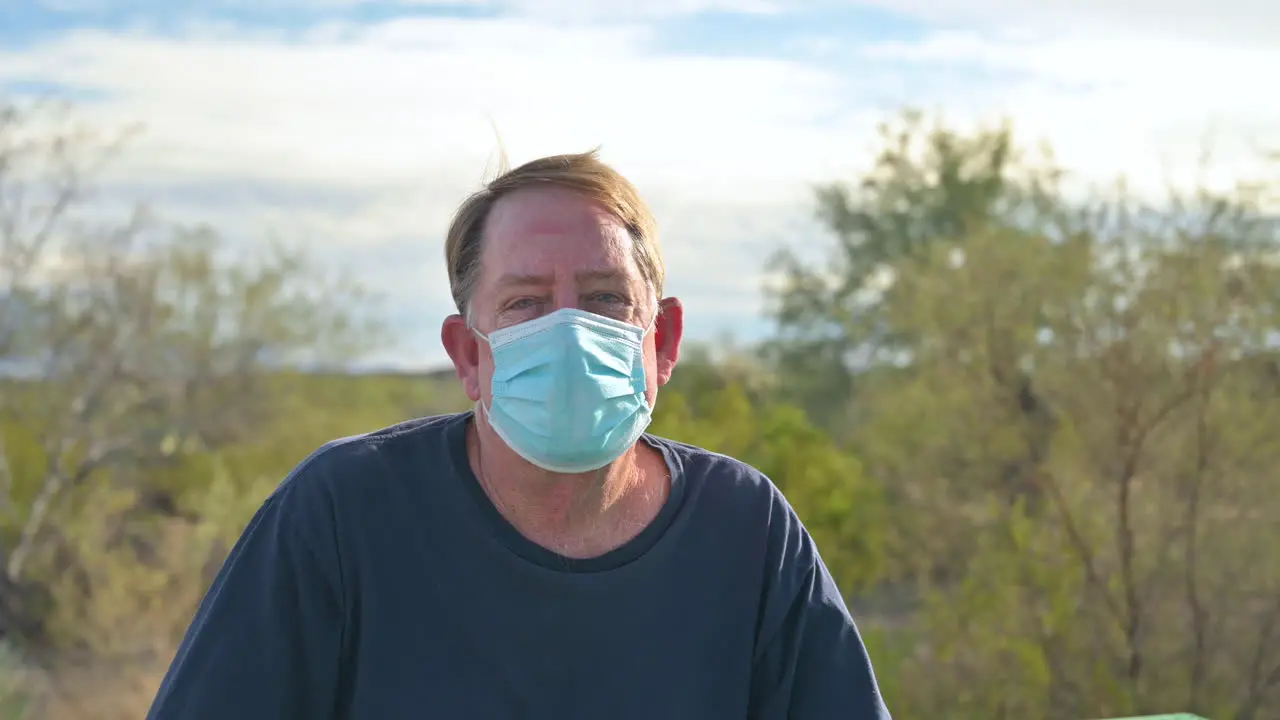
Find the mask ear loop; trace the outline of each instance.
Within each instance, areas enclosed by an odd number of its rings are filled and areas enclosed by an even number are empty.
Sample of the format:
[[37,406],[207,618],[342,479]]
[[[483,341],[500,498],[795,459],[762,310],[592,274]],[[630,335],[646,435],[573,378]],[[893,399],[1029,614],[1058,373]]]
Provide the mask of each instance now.
[[[477,414],[483,414],[487,423],[489,420],[489,408],[484,405],[482,397],[475,402],[474,411]],[[489,337],[468,323],[467,327],[476,336],[492,347]]]
[[656,311],[652,316],[650,321],[642,333],[642,337],[648,334],[648,333],[656,328],[656,321],[663,313],[663,309],[660,304]]

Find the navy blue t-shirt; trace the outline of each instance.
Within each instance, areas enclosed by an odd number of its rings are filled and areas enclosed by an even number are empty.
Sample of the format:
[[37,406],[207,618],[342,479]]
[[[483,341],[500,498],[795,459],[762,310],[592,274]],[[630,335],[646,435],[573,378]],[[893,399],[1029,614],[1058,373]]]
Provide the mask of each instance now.
[[496,511],[471,472],[464,442],[469,413],[422,419],[325,445],[297,467],[254,515],[203,601],[148,714],[149,720],[390,720],[519,718],[569,720],[889,719],[861,638],[810,537],[782,495],[766,477],[740,461],[651,435],[642,439],[663,453],[671,471],[671,493],[656,519],[631,542],[598,558],[568,559],[527,540]]

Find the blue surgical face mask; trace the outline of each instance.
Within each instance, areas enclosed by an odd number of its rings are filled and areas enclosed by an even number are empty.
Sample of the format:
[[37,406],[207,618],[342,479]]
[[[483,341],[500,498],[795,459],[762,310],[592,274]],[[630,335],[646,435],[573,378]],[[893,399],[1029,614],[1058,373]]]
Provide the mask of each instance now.
[[479,404],[493,428],[512,450],[534,465],[552,472],[577,473],[598,469],[616,460],[639,439],[651,421],[651,409],[646,398],[647,382],[643,362],[643,339],[654,321],[644,328],[583,311],[568,308],[488,334],[472,331],[490,344],[494,362],[490,407]]

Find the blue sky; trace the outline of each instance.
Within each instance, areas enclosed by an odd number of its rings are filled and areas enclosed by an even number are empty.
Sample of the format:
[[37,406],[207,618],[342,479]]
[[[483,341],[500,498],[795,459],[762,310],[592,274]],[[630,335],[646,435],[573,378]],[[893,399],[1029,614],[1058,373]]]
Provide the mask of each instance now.
[[[292,2],[251,2],[247,0],[200,0],[180,4],[161,0],[67,0],[37,1],[6,8],[0,36],[6,43],[31,44],[68,30],[86,27],[117,31],[145,28],[155,32],[179,32],[194,22],[220,22],[243,26],[287,30],[303,28],[322,22],[372,23],[412,17],[433,18],[497,19],[517,12],[505,11],[501,3],[461,2],[412,3],[395,0]],[[871,40],[892,37],[918,39],[929,27],[920,19],[873,6],[836,3],[813,3],[789,12],[739,12],[715,8],[652,18],[662,32],[664,49],[673,51],[774,56],[779,51],[779,42],[799,36],[838,36]]]
[[179,33],[194,24],[218,22],[243,27],[289,31],[308,27],[321,22],[339,21],[355,23],[373,23],[409,17],[493,18],[501,15],[501,9],[473,2],[415,4],[396,1],[342,2],[251,2],[247,0],[199,0],[179,3],[166,0],[35,0],[7,5],[0,17],[6,21],[0,27],[0,38],[7,43],[34,44],[66,31],[86,27],[118,32],[144,30],[159,33]]
[[451,210],[478,183],[497,148],[489,121],[496,123],[512,161],[602,145],[605,158],[638,183],[658,212],[670,269],[669,290],[687,301],[690,337],[708,341],[728,333],[750,341],[769,332],[760,310],[767,257],[783,243],[819,255],[827,239],[812,219],[811,184],[851,177],[874,150],[874,125],[907,104],[939,110],[958,127],[1008,117],[1029,141],[1048,139],[1082,183],[1107,181],[1123,171],[1140,191],[1155,193],[1168,181],[1190,182],[1208,130],[1212,130],[1219,167],[1210,179],[1227,183],[1253,162],[1249,143],[1268,139],[1280,123],[1280,97],[1269,91],[1280,71],[1280,5],[1259,0],[1133,0],[1125,5],[1093,0],[812,0],[653,0],[631,8],[610,0],[125,0],[0,0],[0,95],[18,99],[54,93],[77,100],[84,118],[109,129],[140,121],[145,127],[104,180],[113,199],[147,201],[176,221],[209,223],[245,243],[269,234],[303,241],[388,294],[402,340],[370,360],[405,367],[443,363],[436,339],[439,322],[450,309],[439,243]]

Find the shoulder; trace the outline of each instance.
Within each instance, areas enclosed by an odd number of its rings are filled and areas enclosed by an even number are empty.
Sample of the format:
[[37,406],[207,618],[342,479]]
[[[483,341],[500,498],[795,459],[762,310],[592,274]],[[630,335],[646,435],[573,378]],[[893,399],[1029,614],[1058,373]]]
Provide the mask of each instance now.
[[817,560],[816,551],[809,533],[782,491],[766,473],[746,462],[722,453],[662,437],[647,436],[676,462],[687,486],[685,490],[690,505],[707,509],[708,522],[748,521],[751,534],[766,539],[767,562],[777,567],[799,564],[806,572]]
[[404,467],[434,458],[447,451],[450,435],[460,433],[469,413],[459,413],[418,418],[355,435],[333,439],[326,442],[297,463],[266,499],[266,504],[302,511],[319,511],[324,506],[332,506],[343,496],[364,485],[376,484],[377,479]]
[[678,465],[677,470],[699,488],[706,487],[717,493],[726,493],[743,497],[766,498],[781,494],[770,478],[752,465],[725,454],[668,438],[646,434],[645,439],[663,451],[669,459]]

